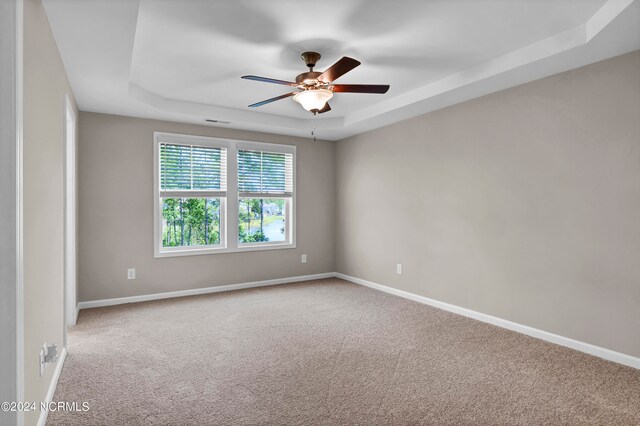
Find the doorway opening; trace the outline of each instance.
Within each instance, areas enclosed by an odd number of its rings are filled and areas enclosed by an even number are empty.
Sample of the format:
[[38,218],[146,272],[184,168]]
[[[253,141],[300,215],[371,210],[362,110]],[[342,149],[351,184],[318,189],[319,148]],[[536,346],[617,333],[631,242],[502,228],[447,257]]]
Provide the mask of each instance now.
[[[64,254],[65,304],[65,329],[75,325],[77,317],[76,286],[76,119],[72,104],[67,96],[65,106],[65,145],[64,149],[65,155],[65,173],[64,177],[65,181],[65,220]],[[65,334],[65,347],[66,345],[66,332]]]

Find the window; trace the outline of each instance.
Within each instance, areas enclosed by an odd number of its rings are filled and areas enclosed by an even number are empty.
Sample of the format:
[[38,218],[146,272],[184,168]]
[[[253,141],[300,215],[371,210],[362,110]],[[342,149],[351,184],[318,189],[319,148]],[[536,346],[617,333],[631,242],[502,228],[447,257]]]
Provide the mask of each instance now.
[[227,163],[226,148],[208,145],[197,145],[195,141],[189,144],[159,143],[160,162],[159,167],[159,200],[161,207],[161,235],[160,242],[162,251],[169,252],[188,247],[221,247],[224,240],[224,207],[226,200],[226,167]]
[[155,214],[154,253],[156,257],[175,256],[295,247],[295,146],[279,145],[160,133],[156,132],[154,136],[154,159]]
[[289,215],[293,192],[293,155],[289,153],[248,150],[239,150],[237,154],[238,164],[238,187],[239,195],[238,208],[239,220],[238,237],[240,244],[275,244],[288,243],[290,239],[290,220]]

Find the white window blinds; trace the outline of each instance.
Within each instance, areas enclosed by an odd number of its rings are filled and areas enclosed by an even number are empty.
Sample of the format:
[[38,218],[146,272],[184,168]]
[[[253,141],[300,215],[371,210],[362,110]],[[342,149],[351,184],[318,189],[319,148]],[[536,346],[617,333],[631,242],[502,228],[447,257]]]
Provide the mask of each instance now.
[[201,195],[212,196],[225,196],[227,187],[226,182],[226,148],[180,144],[160,143],[160,174],[159,178],[160,190],[165,196],[182,196],[186,193],[195,196]]
[[293,155],[290,153],[284,153],[250,150],[238,150],[238,189],[240,196],[247,197],[252,197],[264,195],[275,196],[291,196],[293,192]]

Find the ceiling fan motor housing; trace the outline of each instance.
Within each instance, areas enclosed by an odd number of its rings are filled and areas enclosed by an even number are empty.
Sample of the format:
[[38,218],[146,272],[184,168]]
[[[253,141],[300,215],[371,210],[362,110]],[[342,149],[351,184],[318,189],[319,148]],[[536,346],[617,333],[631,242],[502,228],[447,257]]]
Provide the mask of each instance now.
[[296,78],[296,83],[301,84],[310,85],[314,85],[317,81],[317,77],[321,75],[323,73],[319,72],[315,72],[312,71],[299,74]]

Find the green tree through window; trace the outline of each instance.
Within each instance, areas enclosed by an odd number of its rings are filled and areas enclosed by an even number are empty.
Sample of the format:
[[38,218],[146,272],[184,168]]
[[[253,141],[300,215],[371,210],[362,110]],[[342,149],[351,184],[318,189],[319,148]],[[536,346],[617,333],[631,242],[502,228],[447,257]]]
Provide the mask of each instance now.
[[163,247],[210,245],[220,244],[220,199],[196,198],[165,198],[163,202]]

